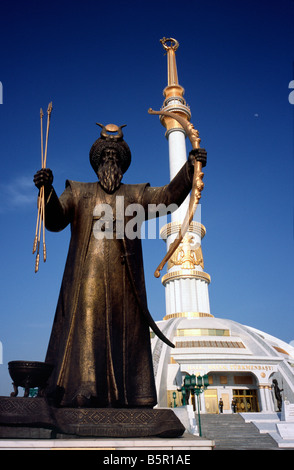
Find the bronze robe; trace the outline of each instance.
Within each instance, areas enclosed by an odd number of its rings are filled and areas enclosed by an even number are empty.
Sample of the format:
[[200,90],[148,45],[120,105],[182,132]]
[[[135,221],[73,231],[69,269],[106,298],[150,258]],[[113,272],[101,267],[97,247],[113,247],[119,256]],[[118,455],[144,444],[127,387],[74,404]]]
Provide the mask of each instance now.
[[[51,231],[60,231],[71,223],[71,237],[67,259],[46,358],[46,362],[55,366],[47,388],[47,396],[60,406],[73,406],[76,395],[83,395],[90,400],[91,406],[102,407],[112,406],[129,407],[154,407],[157,402],[152,360],[149,327],[156,329],[156,324],[144,313],[148,312],[144,277],[141,239],[117,239],[114,232],[113,239],[97,239],[93,232],[93,212],[96,204],[110,204],[113,209],[115,218],[116,196],[124,196],[124,207],[135,203],[143,206],[147,217],[149,204],[181,204],[191,189],[193,167],[188,161],[172,181],[166,186],[153,188],[148,184],[134,185],[121,185],[115,193],[110,195],[105,192],[99,182],[87,183],[67,181],[65,190],[59,199],[53,189],[46,202],[46,228]],[[126,224],[132,217],[125,217]]]

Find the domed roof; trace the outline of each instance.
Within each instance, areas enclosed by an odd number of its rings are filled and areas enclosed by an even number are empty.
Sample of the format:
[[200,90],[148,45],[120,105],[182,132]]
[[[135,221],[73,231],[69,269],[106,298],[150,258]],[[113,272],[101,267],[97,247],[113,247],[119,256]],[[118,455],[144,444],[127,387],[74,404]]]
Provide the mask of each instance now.
[[[287,359],[290,365],[294,364],[294,347],[287,343],[266,333],[251,327],[243,325],[232,320],[212,317],[201,317],[199,318],[178,318],[157,322],[159,327],[175,346],[172,352],[173,357],[177,354],[189,354],[205,356],[213,355],[214,358],[219,355],[232,357],[232,355],[243,356],[255,356],[259,358],[280,358]],[[156,343],[156,336],[152,341]]]

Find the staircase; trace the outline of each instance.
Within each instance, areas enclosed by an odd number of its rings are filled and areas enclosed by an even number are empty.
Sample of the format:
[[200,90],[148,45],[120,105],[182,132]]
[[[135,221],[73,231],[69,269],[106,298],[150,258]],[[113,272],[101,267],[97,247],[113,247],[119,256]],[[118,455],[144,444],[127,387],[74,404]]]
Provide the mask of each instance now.
[[238,414],[200,414],[201,421],[202,437],[214,440],[215,444],[215,450],[280,450],[274,439],[268,434],[261,434],[253,423],[246,423],[242,417]]

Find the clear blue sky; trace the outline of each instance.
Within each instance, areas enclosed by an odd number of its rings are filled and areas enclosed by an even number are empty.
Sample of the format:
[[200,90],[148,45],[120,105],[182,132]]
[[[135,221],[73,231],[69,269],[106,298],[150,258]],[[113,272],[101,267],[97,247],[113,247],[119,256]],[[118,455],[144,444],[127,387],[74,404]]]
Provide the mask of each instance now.
[[[35,257],[31,253],[35,229],[37,191],[32,182],[33,175],[40,166],[39,109],[53,103],[47,163],[54,173],[54,186],[60,195],[66,178],[81,181],[95,181],[95,176],[88,160],[89,148],[100,133],[94,122],[125,124],[124,135],[132,151],[132,164],[123,181],[131,183],[149,182],[156,187],[169,181],[168,148],[163,129],[157,117],[148,115],[147,108],[159,109],[163,101],[162,92],[167,83],[165,54],[159,41],[162,37],[174,37],[181,43],[177,53],[179,81],[186,91],[185,96],[192,112],[192,120],[208,153],[208,162],[205,172],[205,187],[202,197],[202,222],[208,230],[202,244],[205,268],[212,280],[209,288],[211,311],[215,317],[227,318],[255,327],[288,342],[294,339],[293,308],[293,176],[294,106],[289,103],[289,82],[294,79],[294,0],[188,0],[110,1],[26,1],[2,0],[0,8],[0,80],[3,86],[3,102],[0,106],[1,196],[1,309],[0,338],[3,348],[3,363],[0,367],[0,395],[8,395],[12,389],[6,366],[8,361],[17,359],[44,360],[54,315],[68,247],[70,232],[46,233],[48,262],[41,262],[39,272],[34,272]],[[143,241],[145,270],[149,308],[157,321],[165,314],[164,287],[152,274],[165,252],[165,243],[160,239]]]

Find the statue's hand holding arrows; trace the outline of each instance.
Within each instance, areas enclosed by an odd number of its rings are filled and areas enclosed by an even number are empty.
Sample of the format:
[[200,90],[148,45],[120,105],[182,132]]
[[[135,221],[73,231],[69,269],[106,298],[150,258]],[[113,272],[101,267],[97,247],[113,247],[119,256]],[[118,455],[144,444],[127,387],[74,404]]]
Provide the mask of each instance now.
[[35,266],[35,272],[37,272],[39,267],[39,260],[40,256],[39,253],[41,234],[41,227],[43,224],[43,258],[45,263],[47,256],[46,252],[45,233],[45,190],[52,185],[53,179],[52,171],[46,168],[48,141],[50,122],[51,115],[52,109],[52,102],[48,104],[47,113],[47,127],[46,132],[45,151],[43,145],[43,111],[41,107],[40,112],[41,136],[41,161],[42,169],[34,175],[34,182],[39,190],[38,205],[38,211],[35,235],[33,249],[33,254],[37,251]]

